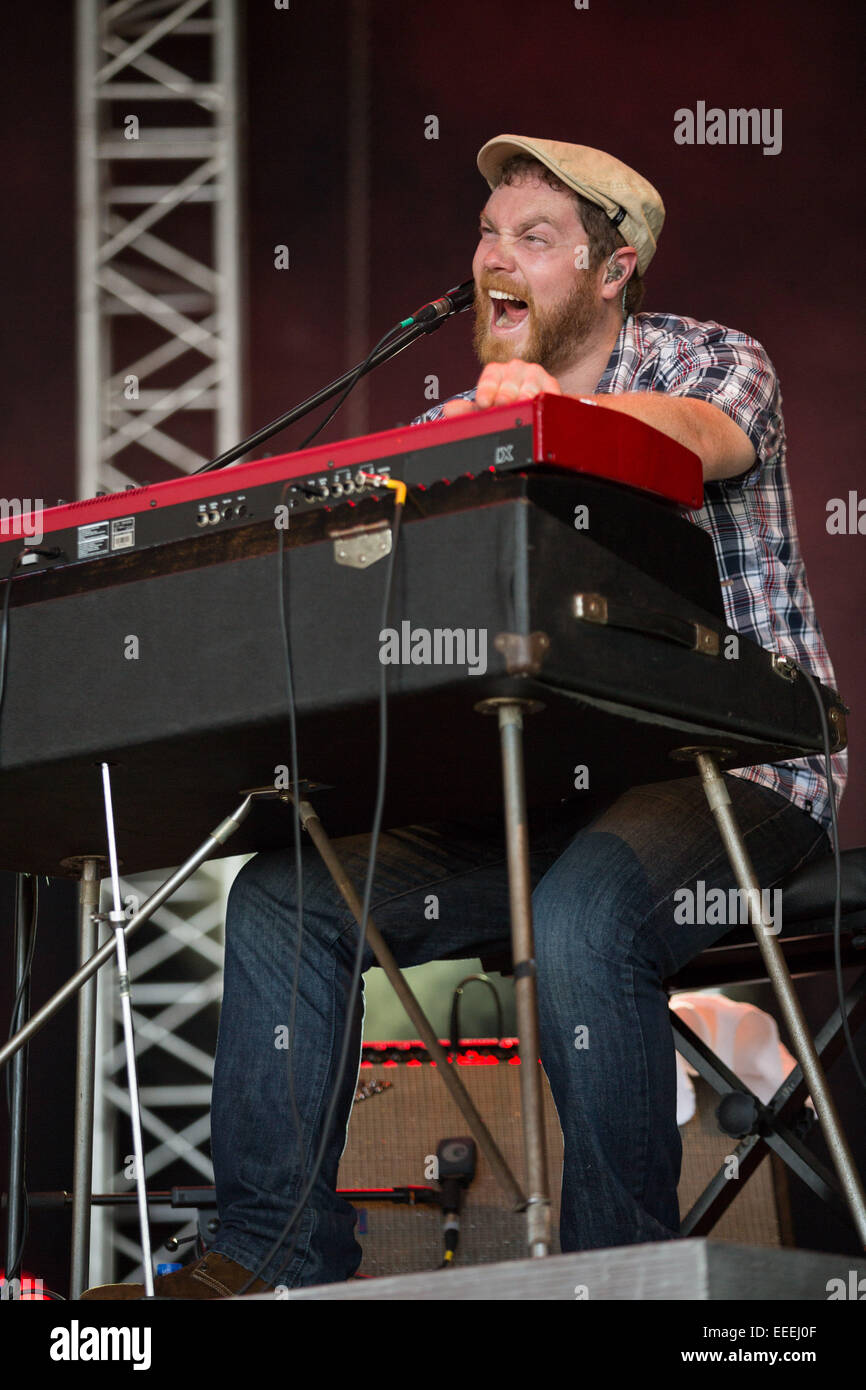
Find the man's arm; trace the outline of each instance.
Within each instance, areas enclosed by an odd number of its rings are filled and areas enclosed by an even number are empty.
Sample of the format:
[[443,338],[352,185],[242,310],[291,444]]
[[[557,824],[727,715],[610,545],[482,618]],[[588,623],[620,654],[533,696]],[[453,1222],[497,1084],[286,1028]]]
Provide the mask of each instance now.
[[[755,448],[744,430],[717,405],[694,397],[653,392],[629,392],[576,395],[575,400],[589,400],[602,407],[633,415],[689,448],[701,458],[704,482],[738,477],[755,463]],[[477,384],[475,401],[455,400],[446,403],[442,414],[447,418],[536,396],[542,392],[563,394],[558,382],[538,364],[515,359],[506,364],[494,363],[485,365]]]
[[659,392],[627,392],[618,394],[599,394],[575,398],[590,400],[603,407],[631,415],[654,427],[693,451],[702,460],[704,481],[719,480],[738,476],[750,468],[755,461],[755,449],[745,432],[717,405],[691,397],[669,396]]

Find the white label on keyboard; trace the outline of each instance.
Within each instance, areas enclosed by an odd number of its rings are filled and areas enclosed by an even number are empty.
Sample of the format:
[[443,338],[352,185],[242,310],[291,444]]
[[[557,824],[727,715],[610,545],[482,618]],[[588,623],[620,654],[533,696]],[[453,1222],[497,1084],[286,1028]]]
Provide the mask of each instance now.
[[111,549],[115,550],[134,547],[135,541],[135,516],[112,520],[111,527]]
[[90,558],[109,553],[109,521],[97,522],[78,527],[77,534],[78,559]]

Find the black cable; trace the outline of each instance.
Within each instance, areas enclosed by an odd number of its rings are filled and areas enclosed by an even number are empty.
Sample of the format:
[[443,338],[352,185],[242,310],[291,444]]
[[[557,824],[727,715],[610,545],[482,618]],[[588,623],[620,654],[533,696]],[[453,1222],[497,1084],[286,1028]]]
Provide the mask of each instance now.
[[396,333],[403,329],[405,324],[401,323],[390,328],[374,346],[355,371],[351,379],[331,410],[315,428],[312,432],[298,447],[299,451],[307,449],[318,434],[334,417],[363,374],[367,371],[372,359],[379,350]]
[[497,1038],[501,1041],[503,1034],[503,1011],[499,994],[494,984],[485,973],[475,973],[464,977],[453,990],[448,1036],[455,1062],[459,1048],[459,1008],[465,985],[471,982],[480,982],[489,988],[493,995],[496,1013]]
[[[290,733],[290,778],[292,794],[293,843],[295,864],[297,933],[292,986],[289,1013],[287,1062],[290,1108],[298,1140],[299,1182],[303,1185],[306,1168],[306,1155],[294,1081],[294,1042],[304,926],[302,831],[299,806],[299,763],[297,739],[297,717],[292,658],[285,595],[286,562],[285,557],[285,526],[280,526],[278,541],[278,607],[285,665]],[[237,1293],[240,1297],[261,1274],[264,1267],[273,1252],[271,1250]],[[281,490],[280,506],[284,507],[287,494],[293,483],[288,480]]]
[[[13,1004],[8,1039],[21,1027],[24,1020],[18,1018],[30,979],[35,952],[38,918],[38,876],[34,875],[32,903],[26,954],[22,976]],[[7,1282],[16,1276],[22,1260],[29,1229],[29,1207],[26,1177],[26,1152],[22,1172],[23,1217],[20,1241],[5,1275]],[[12,1115],[10,1069],[6,1068],[5,1077],[7,1109],[11,1124]],[[16,883],[16,896],[18,891]]]
[[0,625],[0,716],[2,712],[5,695],[9,632],[9,612],[12,589],[12,580],[15,572],[21,563],[27,551],[23,549],[14,558],[10,570],[6,577],[3,602],[2,621]]
[[[282,1245],[303,1214],[321,1170],[345,1073],[357,999],[359,994],[365,943],[365,926],[369,917],[378,844],[382,821],[387,780],[387,666],[380,662],[379,703],[379,750],[376,799],[370,839],[361,918],[352,975],[348,989],[346,1019],[333,1087],[323,1123],[319,1145],[310,1174],[302,1189],[295,1208],[287,1220],[280,1234],[244,1285],[238,1291],[238,1297],[244,1294]],[[395,505],[392,529],[392,546],[388,558],[380,630],[389,626],[395,564],[404,505],[398,500]],[[298,1238],[297,1232],[278,1274],[276,1282],[293,1257]]]
[[[10,609],[14,575],[28,554],[40,554],[55,558],[62,553],[55,547],[24,546],[15,556],[6,578],[0,625],[0,720],[5,699],[8,666]],[[31,975],[35,951],[38,916],[38,876],[33,875],[33,893],[31,917],[24,968],[12,1007],[9,1040],[21,1026],[19,1015]],[[29,1207],[26,1180],[26,1155],[22,1178],[23,1214],[21,1238],[10,1268],[5,1272],[7,1281],[13,1278],[22,1261],[29,1228]],[[7,1110],[11,1121],[10,1073],[7,1068],[5,1079]]]
[[[5,699],[8,664],[10,611],[13,575],[28,554],[42,554],[54,557],[61,553],[55,548],[25,546],[15,556],[6,578],[0,625],[0,720]],[[34,875],[32,908],[24,970],[12,1007],[9,1035],[10,1040],[21,1025],[19,1021],[19,1014],[30,979],[35,951],[38,910],[38,877]],[[6,1272],[7,1281],[14,1277],[22,1260],[29,1228],[29,1208],[27,1194],[25,1161],[22,1180],[23,1204],[23,1217],[21,1238],[10,1268]],[[11,1120],[11,1105],[10,1074],[7,1068],[5,1079],[7,1110]]]
[[[379,757],[377,779],[377,793],[368,854],[368,862],[357,948],[348,993],[346,1021],[334,1085],[322,1129],[322,1134],[311,1177],[303,1190],[296,1209],[280,1239],[279,1245],[303,1213],[322,1166],[348,1059],[348,1049],[356,1003],[359,993],[365,943],[365,925],[370,915],[373,883],[387,781],[387,668],[383,662],[380,667],[379,712]],[[402,519],[403,504],[398,501],[395,506],[392,534],[392,548],[389,556],[380,628],[389,627],[395,562]],[[280,1272],[290,1263],[299,1238],[296,1234]]]
[[[288,1036],[288,1072],[290,1105],[299,1143],[301,1198],[278,1240],[239,1291],[239,1296],[245,1293],[301,1216],[321,1168],[336,1097],[344,1075],[352,1019],[360,974],[358,966],[363,956],[364,930],[360,932],[359,951],[354,970],[337,1080],[327,1114],[322,1140],[309,1183],[305,1182],[306,1156],[294,1084],[293,1062],[296,1016],[303,933],[303,865],[299,804],[299,768],[294,684],[285,600],[285,526],[280,526],[278,543],[279,607],[286,671],[290,729],[290,772],[293,790],[293,834],[295,857],[297,933]],[[380,348],[405,325],[401,323],[390,328],[373,347],[358,367],[332,409],[300,445],[299,450],[307,449],[316,436],[334,417]],[[385,613],[389,609],[394,555],[402,512],[402,503],[395,507],[392,547],[386,584]],[[283,1267],[291,1260],[297,1241],[296,1235]],[[281,495],[282,505],[292,483],[285,483]],[[364,911],[364,922],[369,914],[369,900]],[[380,734],[383,725],[380,711]],[[378,842],[378,827],[374,838]]]
[[[285,663],[290,729],[290,774],[292,790],[292,811],[295,866],[297,927],[296,947],[289,1015],[287,1060],[290,1104],[292,1116],[298,1138],[299,1161],[299,1182],[303,1183],[306,1166],[306,1153],[303,1138],[301,1118],[297,1103],[294,1081],[294,1051],[296,1016],[302,958],[302,947],[304,924],[302,831],[299,806],[299,766],[295,690],[285,598],[285,528],[281,527],[278,541],[279,563],[279,608]],[[284,503],[291,483],[286,483],[282,490],[280,502]]]
[[[23,1020],[19,1023],[18,1014],[22,1003],[23,995],[28,984],[34,958],[38,915],[38,876],[33,874],[33,905],[31,915],[31,924],[28,930],[28,941],[24,972],[13,1003],[9,1036],[10,1039],[22,1024]],[[9,1102],[9,1073],[7,1068],[6,1075],[7,1105]],[[23,875],[28,878],[32,875]]]
[[13,576],[27,555],[42,555],[51,558],[60,558],[63,552],[57,547],[24,546],[16,555],[5,581],[5,588],[3,600],[2,619],[0,623],[0,716],[1,718],[5,698],[9,640],[9,615]]
[[835,889],[833,926],[835,975],[841,1022],[847,1048],[857,1077],[862,1087],[866,1090],[866,1077],[855,1052],[845,1007],[845,995],[841,959],[841,921],[842,875],[837,812],[831,755],[831,739],[826,711],[817,682],[810,672],[800,665],[799,670],[806,680],[818,706],[820,717],[824,750],[825,773],[827,778],[831,819],[835,874]]

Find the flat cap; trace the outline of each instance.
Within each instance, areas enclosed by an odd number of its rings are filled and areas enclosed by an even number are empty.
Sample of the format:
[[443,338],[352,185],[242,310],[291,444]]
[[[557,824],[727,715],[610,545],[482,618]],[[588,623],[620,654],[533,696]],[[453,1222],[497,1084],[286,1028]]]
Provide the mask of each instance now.
[[625,239],[626,244],[634,246],[637,253],[639,274],[644,273],[654,254],[665,216],[664,204],[658,192],[649,181],[613,156],[590,147],[551,140],[505,134],[490,139],[477,154],[477,166],[491,188],[496,187],[500,168],[511,155],[523,154],[537,159],[552,171],[564,184],[603,209]]

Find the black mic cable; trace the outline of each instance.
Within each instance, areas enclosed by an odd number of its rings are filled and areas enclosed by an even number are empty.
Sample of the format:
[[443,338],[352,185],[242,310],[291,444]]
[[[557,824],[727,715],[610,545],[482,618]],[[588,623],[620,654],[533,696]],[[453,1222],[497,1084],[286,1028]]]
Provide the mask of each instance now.
[[406,329],[427,324],[429,332],[440,326],[442,321],[452,314],[467,309],[474,299],[474,280],[468,280],[446,292],[442,298],[427,303],[409,317],[402,320],[386,332],[355,370],[349,382],[331,410],[301,444],[299,450],[308,448],[317,435],[334,417],[362,375],[366,373],[374,356],[389,340],[393,335]]

